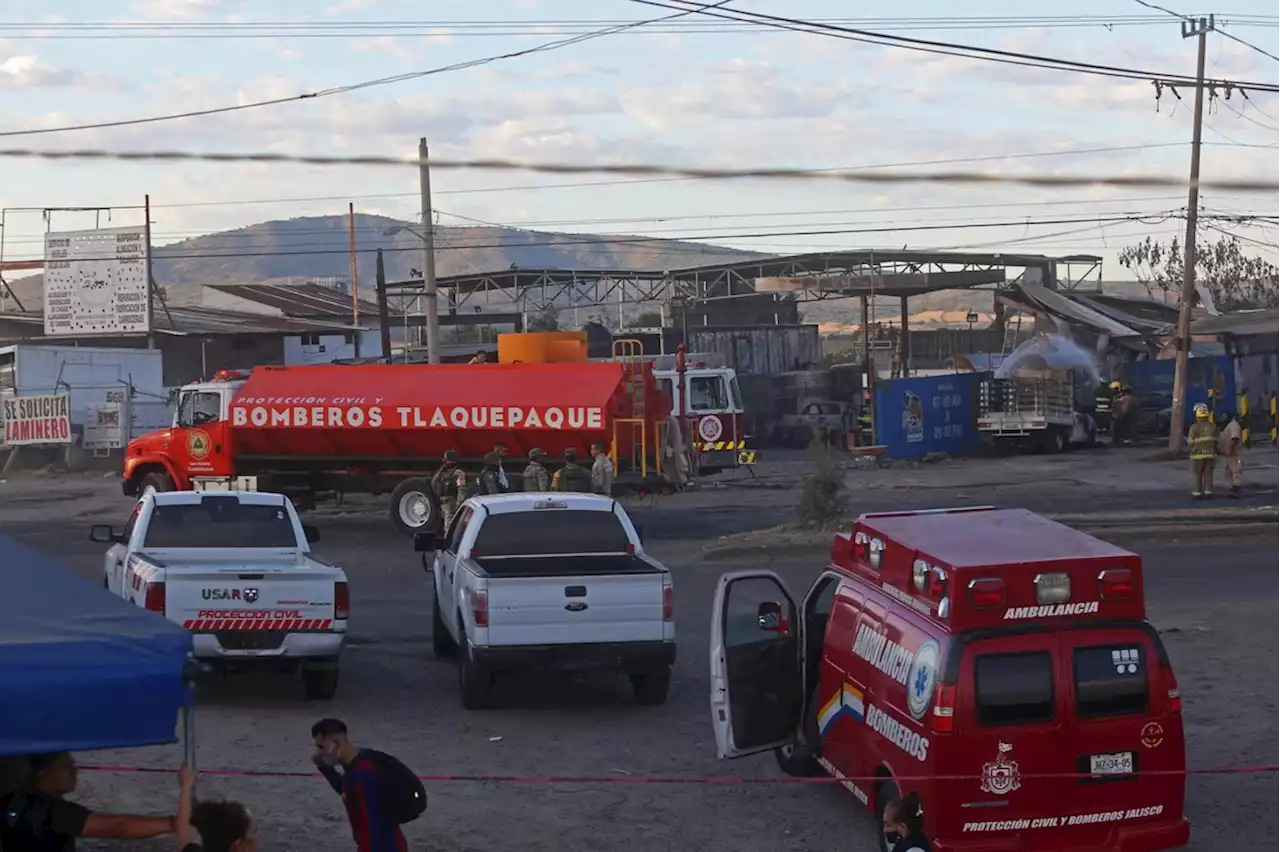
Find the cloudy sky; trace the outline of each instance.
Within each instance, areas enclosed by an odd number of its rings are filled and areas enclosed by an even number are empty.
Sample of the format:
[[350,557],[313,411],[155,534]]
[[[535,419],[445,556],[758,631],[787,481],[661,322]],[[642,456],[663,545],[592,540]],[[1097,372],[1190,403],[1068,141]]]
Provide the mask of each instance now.
[[[1152,83],[1010,66],[689,16],[526,56],[300,102],[125,127],[0,138],[0,146],[413,155],[423,134],[438,157],[496,157],[578,163],[643,161],[679,165],[977,169],[1002,173],[1186,174],[1191,132],[1190,92],[1165,92],[1158,103]],[[673,12],[624,0],[138,0],[108,4],[84,0],[7,0],[0,35],[0,132],[140,118],[251,103],[520,51],[620,22],[660,18]],[[1182,227],[1166,216],[1187,202],[1182,191],[851,185],[805,182],[651,180],[477,172],[437,172],[433,178],[440,223],[495,222],[550,230],[653,234],[780,252],[867,247],[1007,248],[1027,252],[1102,254],[1107,279],[1129,277],[1114,261],[1115,250],[1148,234],[1167,239]],[[5,208],[4,260],[40,256],[44,207],[110,207],[110,214],[55,212],[54,230],[139,223],[143,194],[151,193],[156,243],[273,219],[362,211],[411,219],[417,216],[417,178],[414,169],[194,164],[47,163],[4,161],[0,206]],[[877,31],[1173,74],[1194,74],[1194,40],[1182,40],[1177,20],[1131,0],[1075,0],[1071,19],[1056,4],[973,0],[958,18],[954,3],[815,0],[734,0],[728,7],[838,23]],[[1275,94],[1236,95],[1207,109],[1204,177],[1277,179],[1277,102]],[[1218,33],[1207,42],[1209,77],[1275,83],[1277,62]],[[1220,13],[1224,31],[1276,54],[1278,27],[1274,0],[1235,0]],[[1206,193],[1202,203],[1215,213],[1277,213],[1277,195]],[[1274,261],[1275,226],[1230,225]]]

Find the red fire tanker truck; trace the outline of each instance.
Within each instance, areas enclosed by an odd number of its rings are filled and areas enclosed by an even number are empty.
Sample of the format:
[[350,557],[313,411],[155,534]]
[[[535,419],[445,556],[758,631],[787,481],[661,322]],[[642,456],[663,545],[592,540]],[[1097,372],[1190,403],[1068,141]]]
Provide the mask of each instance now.
[[351,365],[267,366],[244,372],[220,371],[212,380],[182,387],[173,426],[135,438],[128,446],[123,469],[123,491],[128,496],[168,490],[264,490],[288,494],[302,510],[347,493],[391,494],[390,518],[406,534],[439,527],[443,519],[429,480],[447,449],[457,450],[464,458],[463,467],[475,469],[483,455],[503,441],[516,461],[536,446],[557,462],[571,446],[588,460],[590,445],[598,441],[610,448],[620,487],[660,487],[671,412],[671,401],[657,385],[651,368],[639,359],[607,362],[462,365]]

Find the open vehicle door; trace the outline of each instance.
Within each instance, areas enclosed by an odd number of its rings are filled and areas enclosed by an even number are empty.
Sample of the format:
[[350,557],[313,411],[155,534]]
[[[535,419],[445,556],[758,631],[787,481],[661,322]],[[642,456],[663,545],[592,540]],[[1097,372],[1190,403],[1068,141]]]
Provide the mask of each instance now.
[[773,572],[739,572],[722,575],[717,587],[712,618],[710,668],[712,717],[719,757],[724,760],[770,750],[793,741],[804,705],[800,654],[803,638],[803,625],[794,602],[781,581]]

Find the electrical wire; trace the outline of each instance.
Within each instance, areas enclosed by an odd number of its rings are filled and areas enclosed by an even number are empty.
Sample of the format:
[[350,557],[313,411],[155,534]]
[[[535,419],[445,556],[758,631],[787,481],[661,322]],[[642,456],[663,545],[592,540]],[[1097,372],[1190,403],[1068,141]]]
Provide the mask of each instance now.
[[[14,137],[134,126],[199,117],[204,117],[327,97],[480,66],[562,48],[632,29],[683,17],[694,12],[690,10],[664,16],[605,28],[519,50],[419,71],[384,77],[293,96],[207,109],[140,118],[62,126],[50,128],[31,128],[22,130],[0,131],[0,137]],[[717,0],[712,6],[718,7],[731,0]]]
[[[1239,38],[1230,33],[1216,28],[1214,29],[1225,37],[1274,60],[1280,61],[1280,57],[1270,53],[1245,40]],[[1162,12],[1184,21],[1192,21],[1191,17],[1183,15],[1161,6],[1144,0],[1135,0],[1139,5]]]
[[[764,26],[788,29],[884,46],[1020,66],[1072,72],[1108,77],[1156,82],[1169,86],[1195,86],[1196,78],[1178,74],[1166,74],[1122,67],[1060,59],[1033,54],[879,33],[862,29],[815,23],[801,19],[743,11],[737,9],[713,11],[713,5],[696,3],[691,0],[673,0],[669,3],[655,0],[630,0],[641,5],[677,10],[693,8],[703,14],[728,20],[755,21]],[[1227,80],[1206,80],[1205,84],[1242,90],[1277,92],[1280,88],[1277,84]]]
[[[552,174],[605,174],[660,175],[705,179],[819,180],[872,184],[1011,185],[1046,187],[1075,187],[1104,186],[1138,188],[1187,187],[1188,181],[1180,177],[1121,175],[1005,175],[975,172],[820,171],[791,168],[734,169],[730,168],[671,166],[652,164],[596,164],[533,162],[494,159],[431,159],[431,170],[470,170],[525,171]],[[0,158],[60,160],[114,160],[128,162],[236,162],[291,163],[319,166],[348,165],[373,166],[421,166],[419,159],[380,155],[347,156],[339,155],[298,155],[266,152],[250,153],[231,153],[166,150],[145,151],[0,149]],[[1199,180],[1199,188],[1238,192],[1275,192],[1280,186],[1277,182],[1248,179]]]
[[[677,249],[672,243],[716,239],[769,239],[773,237],[853,235],[922,232],[1044,225],[1125,222],[1156,224],[1183,216],[1179,210],[1153,214],[1102,217],[1045,219],[1039,220],[1019,219],[994,222],[933,224],[901,227],[849,228],[830,228],[810,230],[768,231],[732,235],[728,237],[700,234],[661,237],[643,236],[601,236],[575,235],[583,238],[530,241],[502,241],[484,244],[474,243],[458,246],[438,247],[437,251],[578,246],[605,246],[624,245],[637,247],[658,245],[658,250],[667,251]],[[220,258],[277,257],[317,255],[347,255],[350,251],[347,247],[328,249],[269,249],[261,251],[238,249],[210,252],[171,252],[160,246],[154,252],[153,261],[165,261]],[[421,253],[421,246],[356,249],[359,253],[369,253],[380,250],[391,254],[406,252]],[[736,251],[732,246],[697,246],[700,252],[707,250],[729,253]],[[115,255],[98,257],[82,257],[78,260],[110,260]]]

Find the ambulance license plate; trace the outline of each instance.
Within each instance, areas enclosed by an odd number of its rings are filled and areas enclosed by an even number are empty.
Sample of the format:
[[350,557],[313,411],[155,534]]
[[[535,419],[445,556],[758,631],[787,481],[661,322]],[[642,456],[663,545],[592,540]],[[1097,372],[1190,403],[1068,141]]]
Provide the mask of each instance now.
[[1099,776],[1126,775],[1133,774],[1134,757],[1132,752],[1119,752],[1121,753],[1090,755],[1090,775]]

